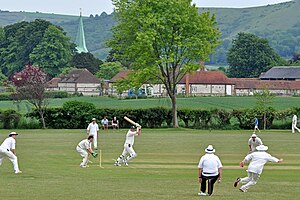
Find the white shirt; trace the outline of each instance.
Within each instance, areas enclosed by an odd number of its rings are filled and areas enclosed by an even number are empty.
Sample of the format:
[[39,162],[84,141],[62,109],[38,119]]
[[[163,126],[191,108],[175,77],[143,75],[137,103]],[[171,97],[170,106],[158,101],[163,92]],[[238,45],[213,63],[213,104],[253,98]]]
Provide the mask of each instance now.
[[262,140],[258,137],[256,137],[254,142],[252,138],[249,139],[248,144],[249,145],[251,145],[251,151],[254,152],[255,151],[257,146],[259,146],[263,144]]
[[91,148],[91,144],[89,140],[87,139],[82,140],[81,143],[80,141],[78,145],[81,149],[86,150]]
[[293,115],[292,123],[295,125],[297,124],[297,116],[295,115]]
[[101,123],[103,124],[101,125],[104,125],[108,124],[108,120],[106,119],[102,119]]
[[218,169],[222,167],[222,164],[218,156],[215,155],[211,153],[207,153],[201,157],[200,162],[199,160],[198,168],[202,168],[202,175],[207,176],[217,176],[219,174]]
[[3,143],[2,143],[0,147],[2,147],[4,149],[9,149],[7,150],[15,149],[16,141],[14,138],[10,137],[9,137],[5,139]]
[[246,161],[250,161],[250,163],[248,167],[248,171],[251,172],[259,174],[261,174],[263,170],[264,165],[268,162],[277,162],[280,160],[263,151],[259,151],[247,155],[245,158]]
[[130,144],[132,147],[134,143],[134,139],[135,135],[137,135],[136,131],[133,131],[129,130],[126,135],[125,145],[126,144]]
[[88,132],[89,130],[89,134],[92,135],[96,135],[99,130],[98,124],[96,123],[91,122],[88,126],[87,129]]

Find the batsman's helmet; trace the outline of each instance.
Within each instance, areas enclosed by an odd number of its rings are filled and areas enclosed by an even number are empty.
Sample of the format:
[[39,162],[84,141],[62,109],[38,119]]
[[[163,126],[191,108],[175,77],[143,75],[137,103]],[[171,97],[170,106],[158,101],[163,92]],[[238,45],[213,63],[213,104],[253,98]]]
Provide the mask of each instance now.
[[135,129],[136,127],[135,126],[131,126],[130,129]]

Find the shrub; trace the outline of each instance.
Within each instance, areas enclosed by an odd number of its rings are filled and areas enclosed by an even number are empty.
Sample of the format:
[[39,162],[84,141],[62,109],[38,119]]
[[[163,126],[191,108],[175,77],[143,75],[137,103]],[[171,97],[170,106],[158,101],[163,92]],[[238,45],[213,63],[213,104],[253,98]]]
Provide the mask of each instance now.
[[21,117],[21,118],[18,124],[17,128],[22,129],[38,129],[42,128],[42,126],[39,120],[40,119],[35,118],[25,117]]
[[68,98],[70,95],[65,91],[48,91],[45,93],[46,97],[47,98]]
[[21,116],[22,115],[14,110],[8,109],[10,110],[0,111],[0,122],[2,123],[2,127],[5,129],[16,128],[18,124],[21,117]]

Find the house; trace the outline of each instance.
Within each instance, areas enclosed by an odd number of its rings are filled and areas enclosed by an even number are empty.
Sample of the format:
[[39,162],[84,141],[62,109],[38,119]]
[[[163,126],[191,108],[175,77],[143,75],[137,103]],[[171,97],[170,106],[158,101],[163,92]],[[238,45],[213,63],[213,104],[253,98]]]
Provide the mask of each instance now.
[[216,71],[206,71],[200,70],[200,71],[193,72],[195,73],[185,75],[180,81],[177,88],[177,93],[180,94],[185,94],[188,96],[194,95],[197,96],[219,96],[232,95],[234,89],[234,85],[232,81],[222,72]]
[[97,95],[97,97],[100,93],[101,87],[101,83],[99,79],[86,69],[77,69],[70,71],[68,75],[63,76],[59,82],[58,80],[57,88],[58,86],[58,90],[65,91],[69,93],[80,93],[84,95],[85,96],[90,96]]
[[283,80],[296,81],[300,81],[300,66],[275,66],[277,67],[272,67],[271,69],[264,73],[263,72],[259,78],[259,79],[264,80]]

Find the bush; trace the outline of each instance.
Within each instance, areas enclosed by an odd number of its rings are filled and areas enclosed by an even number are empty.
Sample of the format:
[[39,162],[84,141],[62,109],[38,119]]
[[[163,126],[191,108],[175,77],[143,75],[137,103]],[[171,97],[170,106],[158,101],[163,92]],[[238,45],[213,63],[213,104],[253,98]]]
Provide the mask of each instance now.
[[65,91],[47,91],[45,94],[46,98],[68,98],[70,95]]
[[40,119],[27,117],[22,117],[19,122],[17,128],[22,129],[38,129],[42,128],[42,126],[39,120]]
[[7,129],[16,128],[20,120],[21,116],[22,115],[14,110],[8,109],[10,110],[0,111],[0,122],[2,123],[2,127],[5,129]]
[[0,93],[0,101],[6,101],[13,100],[13,98],[12,93]]

